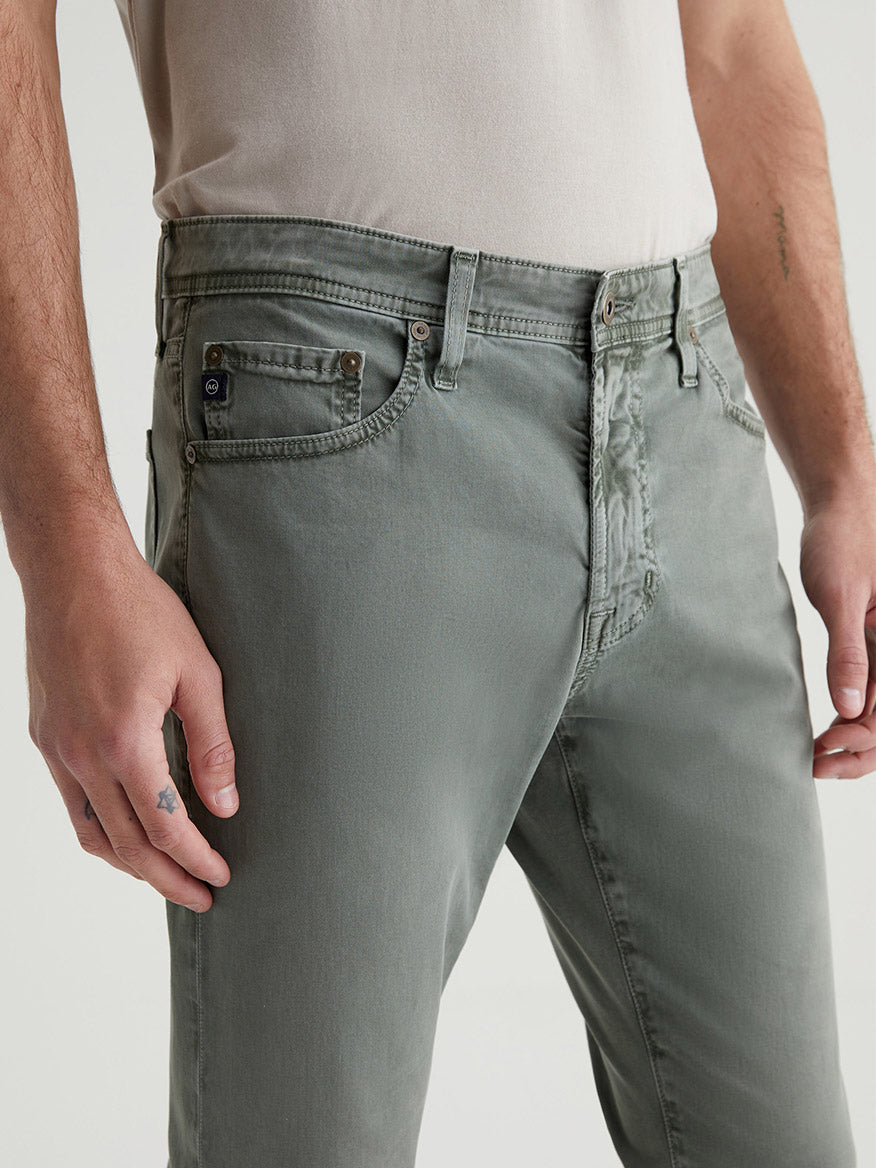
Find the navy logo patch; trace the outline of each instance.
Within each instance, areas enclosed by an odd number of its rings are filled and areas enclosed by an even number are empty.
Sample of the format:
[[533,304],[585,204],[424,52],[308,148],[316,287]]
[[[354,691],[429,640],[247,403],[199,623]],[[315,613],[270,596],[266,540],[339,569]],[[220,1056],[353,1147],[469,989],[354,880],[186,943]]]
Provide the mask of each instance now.
[[204,373],[201,377],[202,399],[206,401],[225,400],[227,395],[227,387],[228,373],[224,372]]

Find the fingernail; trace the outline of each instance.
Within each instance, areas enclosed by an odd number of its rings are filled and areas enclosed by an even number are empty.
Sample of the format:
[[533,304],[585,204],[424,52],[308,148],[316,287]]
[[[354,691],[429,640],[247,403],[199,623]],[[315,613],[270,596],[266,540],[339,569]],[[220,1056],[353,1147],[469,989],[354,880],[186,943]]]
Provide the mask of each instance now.
[[204,904],[192,904],[185,906],[192,911],[197,912],[202,912],[207,910],[208,906]]
[[860,706],[863,699],[863,695],[861,691],[855,688],[845,687],[841,687],[839,692],[843,695],[846,701],[856,707]]
[[217,804],[224,807],[229,807],[234,806],[237,801],[236,785],[232,784],[217,792],[216,797]]

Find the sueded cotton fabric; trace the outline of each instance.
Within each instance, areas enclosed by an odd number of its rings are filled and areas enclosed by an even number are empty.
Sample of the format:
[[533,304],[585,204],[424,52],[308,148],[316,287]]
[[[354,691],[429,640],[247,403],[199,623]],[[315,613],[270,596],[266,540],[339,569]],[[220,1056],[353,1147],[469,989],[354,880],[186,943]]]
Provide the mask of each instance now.
[[[579,271],[316,219],[230,216],[162,222],[156,294],[157,336],[145,549],[149,562],[186,605],[220,667],[241,803],[232,819],[212,817],[193,790],[182,724],[171,710],[163,725],[172,778],[190,816],[232,869],[205,915],[167,902],[171,963],[169,1168],[413,1168],[441,999],[503,846],[521,863],[582,1019],[578,1040],[589,1052],[606,1123],[623,1168],[855,1168],[855,1152],[839,1058],[824,850],[811,758],[812,729],[793,599],[779,559],[763,422],[750,398],[707,244],[659,263]],[[587,1163],[585,1130],[567,1162]]]
[[716,203],[689,97],[677,0],[257,0],[116,0],[139,78],[156,158],[153,205],[160,218],[223,213],[269,213],[323,217],[557,264],[603,268],[667,257],[710,239],[717,226]]

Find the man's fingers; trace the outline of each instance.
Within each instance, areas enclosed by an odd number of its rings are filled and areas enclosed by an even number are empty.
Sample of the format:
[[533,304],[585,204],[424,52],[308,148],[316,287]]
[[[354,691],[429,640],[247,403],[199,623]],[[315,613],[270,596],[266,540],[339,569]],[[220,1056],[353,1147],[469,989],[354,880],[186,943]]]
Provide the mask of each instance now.
[[876,715],[871,714],[858,721],[850,722],[839,721],[834,723],[814,739],[814,756],[820,756],[829,751],[841,750],[858,753],[876,747]]
[[208,656],[191,667],[180,678],[172,708],[182,721],[186,739],[189,766],[194,786],[205,805],[216,815],[228,817],[236,812],[239,802],[235,779],[235,756],[225,716],[221,672],[214,658]]
[[213,850],[191,821],[169,774],[162,730],[163,715],[158,717],[159,705],[151,716],[144,710],[139,717],[117,717],[110,729],[67,740],[66,748],[56,752],[72,776],[82,788],[118,860],[142,876],[167,899],[189,907],[209,908],[213,902],[208,889],[198,878],[221,885],[227,882],[230,874],[224,859]]
[[104,860],[112,866],[142,881],[142,876],[117,856],[89,799],[82,787],[58,758],[43,757],[60,792],[80,845],[86,853]]
[[173,902],[202,911],[210,907],[212,899],[206,887],[168,855],[150,841],[123,787],[105,773],[86,786],[87,793],[117,857],[141,874],[162,896]]
[[813,766],[813,777],[817,779],[834,777],[839,778],[859,778],[876,770],[876,747],[859,753],[854,753],[843,750],[830,754],[821,754],[815,760]]
[[850,599],[839,599],[831,611],[822,614],[827,628],[829,640],[827,663],[827,679],[832,701],[839,714],[846,718],[856,718],[862,714],[869,675],[869,661],[864,627],[865,605],[855,605]]
[[[123,772],[114,777],[124,789],[142,827],[146,839],[153,847],[166,854],[192,875],[216,886],[226,885],[230,877],[230,870],[225,860],[208,842],[192,821],[169,773],[161,732],[155,739],[157,754],[151,759],[141,752]],[[108,825],[109,833],[112,839],[112,825]]]

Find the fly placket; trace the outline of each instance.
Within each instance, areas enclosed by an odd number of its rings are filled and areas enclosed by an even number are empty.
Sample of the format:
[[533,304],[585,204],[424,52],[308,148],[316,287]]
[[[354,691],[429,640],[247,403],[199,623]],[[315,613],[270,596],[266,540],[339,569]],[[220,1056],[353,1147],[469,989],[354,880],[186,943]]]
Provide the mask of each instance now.
[[571,693],[578,692],[603,653],[640,622],[652,604],[660,579],[653,543],[641,403],[641,368],[646,354],[642,343],[623,335],[624,308],[632,303],[611,273],[606,273],[598,288],[591,321],[591,353],[589,499],[590,563],[582,648]]
[[589,521],[590,543],[590,569],[582,648],[571,693],[577,692],[588,676],[607,639],[615,609],[608,596],[607,551],[607,524],[605,458],[608,427],[606,420],[605,373],[606,351],[595,346],[592,351],[590,401]]

